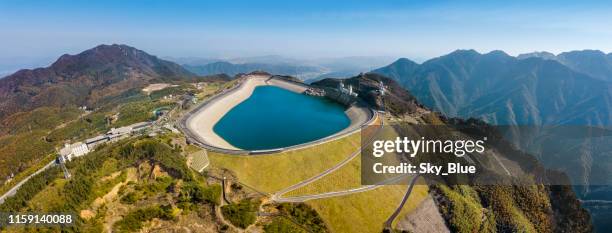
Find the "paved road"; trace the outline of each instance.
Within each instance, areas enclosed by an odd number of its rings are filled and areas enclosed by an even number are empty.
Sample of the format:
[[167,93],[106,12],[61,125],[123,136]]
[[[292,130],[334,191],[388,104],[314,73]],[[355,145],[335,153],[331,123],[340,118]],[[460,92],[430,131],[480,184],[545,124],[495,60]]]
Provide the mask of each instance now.
[[47,169],[55,164],[55,159],[54,159],[43,167],[38,170],[32,174],[28,176],[19,182],[13,187],[8,191],[1,196],[0,197],[0,204],[4,203],[5,199],[12,196],[16,194],[17,190],[25,183],[34,176],[38,174]]
[[19,182],[12,188],[0,197],[0,204],[4,203],[5,199],[12,196],[16,194],[17,190],[25,183],[34,176],[38,174],[52,166],[54,163],[54,161],[51,161],[43,167],[38,170],[32,174],[28,176]]
[[[375,188],[376,185],[364,186],[359,188],[341,191],[310,195],[298,197],[283,198],[282,195],[297,189],[305,186],[337,170],[345,165],[360,154],[363,148],[364,147],[360,145],[357,150],[345,159],[339,163],[325,171],[319,174],[294,185],[288,187],[275,193],[271,198],[272,201],[281,202],[299,202],[312,199],[327,198],[327,197],[340,196],[349,194],[359,192],[367,191]],[[370,139],[368,143],[374,140],[376,135],[383,129],[384,123],[381,118],[381,125]],[[374,116],[378,118],[378,115]]]
[[287,193],[307,185],[337,170],[348,163],[349,162],[361,153],[361,145],[358,150],[354,152],[349,156],[341,162],[337,164],[329,169],[319,174],[294,185],[288,187],[274,194],[271,198],[274,201],[280,201],[283,199],[281,196]]
[[417,180],[420,176],[421,175],[415,175],[411,181],[411,183],[398,207],[394,212],[387,220],[385,223],[385,228],[387,229],[391,229],[393,220],[398,216],[408,199]]
[[273,196],[272,199],[277,202],[304,202],[309,200],[318,199],[322,199],[327,198],[348,195],[368,191],[373,190],[387,184],[391,184],[403,178],[408,175],[401,175],[388,179],[374,185],[367,185],[357,188],[339,191],[335,191],[323,193],[308,195],[293,197],[288,197],[284,198],[279,196]]

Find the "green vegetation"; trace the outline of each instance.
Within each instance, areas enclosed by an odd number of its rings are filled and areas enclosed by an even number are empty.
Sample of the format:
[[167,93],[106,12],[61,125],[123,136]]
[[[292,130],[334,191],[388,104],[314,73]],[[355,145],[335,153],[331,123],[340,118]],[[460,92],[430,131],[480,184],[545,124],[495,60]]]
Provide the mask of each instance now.
[[451,230],[458,232],[495,232],[499,231],[516,232],[553,232],[553,223],[550,215],[551,211],[550,201],[545,187],[536,185],[530,186],[518,186],[496,185],[477,186],[473,187],[465,185],[457,185],[449,187],[442,185],[438,185],[434,188],[442,194],[447,201],[441,206],[441,210],[444,216],[446,216]]
[[[331,232],[381,232],[383,227],[382,223],[393,213],[404,196],[406,189],[406,185],[384,185],[376,189],[344,196],[321,199],[312,200],[305,202],[309,205],[318,213],[325,222]],[[408,213],[414,210],[428,194],[426,185],[416,185],[413,190],[409,198],[397,219],[400,219]]]
[[[44,163],[51,161],[54,153],[54,144],[45,141],[46,132],[42,130],[36,130],[36,131],[1,137],[0,138],[0,180],[5,180],[3,179],[12,173],[16,175],[14,181],[10,183],[9,187],[4,187],[2,191],[6,191],[20,180],[33,173],[37,170],[28,168],[37,166],[42,167]],[[19,174],[27,170],[28,174]]]
[[297,196],[322,193],[336,191],[348,190],[349,189],[361,187],[361,158],[358,156],[353,159],[342,167],[335,171],[329,174],[314,182],[285,194],[286,197]]
[[212,82],[214,83],[208,83],[208,85],[204,86],[196,95],[197,98],[201,100],[205,99],[211,96],[218,91],[223,84]]
[[256,219],[256,212],[259,205],[259,201],[254,201],[247,199],[243,199],[238,203],[234,203],[227,205],[221,207],[221,210],[224,217],[226,219],[236,226],[245,229],[250,225],[254,223]]
[[[152,99],[142,94],[139,89],[131,89],[119,95],[101,99],[95,106],[96,110],[85,115],[83,111],[74,106],[64,107],[42,107],[26,112],[19,112],[4,118],[0,123],[0,172],[0,181],[12,173],[18,174],[27,169],[36,165],[45,159],[66,141],[79,141],[107,131],[113,127],[118,127],[153,119],[153,110],[160,107],[175,106],[175,102],[166,102],[156,99]],[[172,91],[183,93],[189,85],[183,85]],[[118,119],[112,122],[112,116],[118,113]],[[3,186],[2,190],[6,190]]]
[[163,144],[159,141],[154,139],[143,139],[133,143],[127,143],[122,146],[116,148],[116,152],[124,163],[131,164],[136,164],[148,159],[152,163],[161,165],[171,176],[179,179],[188,180],[192,180],[193,176],[186,164],[185,159],[180,155],[178,150],[171,148],[168,144]]
[[127,125],[139,122],[154,120],[154,116],[153,111],[158,108],[165,107],[170,107],[174,106],[174,102],[170,102],[150,101],[144,100],[146,101],[138,101],[129,103],[122,105],[119,109],[119,119],[112,125],[120,126]]
[[280,218],[275,218],[272,222],[265,226],[264,227],[264,232],[267,233],[307,233],[307,231],[306,231],[289,220],[285,218],[279,217]]
[[160,176],[162,177],[157,177],[154,182],[148,181],[149,182],[140,183],[135,186],[135,190],[143,191],[143,195],[148,195],[161,192],[166,192],[169,188],[175,184],[174,180],[170,177],[166,176]]
[[174,219],[173,210],[171,206],[164,205],[166,206],[155,206],[138,209],[129,213],[122,219],[114,224],[114,228],[119,232],[134,232],[140,230],[143,226],[143,222],[158,218],[166,220],[170,220]]
[[3,126],[0,135],[5,134],[16,134],[28,132],[34,130],[48,130],[53,129],[65,122],[77,118],[83,111],[73,107],[60,108],[54,107],[41,107],[28,112],[20,112],[12,115],[6,118],[1,122]]
[[150,93],[149,97],[154,100],[158,100],[163,98],[163,97],[171,94],[174,96],[178,96],[186,93],[185,89],[190,88],[185,85],[181,85],[183,86],[173,87],[168,87],[161,90],[154,91]]
[[[209,152],[208,154],[211,165],[217,167],[225,168],[233,171],[241,182],[265,192],[274,192],[304,180],[318,174],[339,163],[358,149],[360,142],[360,134],[356,133],[347,137],[317,146],[298,150],[269,155],[259,156],[240,156],[220,154],[215,152]],[[281,177],[277,174],[283,174]]]
[[[63,175],[59,167],[53,167],[32,178],[21,187],[15,196],[7,199],[0,207],[1,211],[23,211],[33,197],[43,190],[47,193],[58,193],[59,198],[53,201],[52,205],[38,198],[33,207],[39,210],[54,212],[77,212],[90,207],[95,199],[106,194],[118,184],[126,180],[127,172],[118,172],[143,162],[158,165],[174,177],[161,176],[153,181],[142,184],[134,184],[136,190],[128,192],[120,198],[120,203],[134,203],[141,197],[158,193],[164,193],[174,186],[174,179],[181,179],[185,181],[180,194],[181,200],[191,204],[198,203],[215,203],[219,200],[220,192],[220,186],[203,187],[195,181],[191,172],[186,166],[185,161],[178,151],[173,149],[168,145],[156,139],[142,138],[120,141],[117,146],[103,145],[86,156],[78,158],[66,164],[72,174],[72,178],[66,182],[54,182]],[[78,222],[72,230],[80,229],[84,222]]]
[[[61,125],[78,117],[83,112],[74,107],[59,108],[55,107],[41,107],[28,112],[19,112],[3,119],[0,123],[0,181],[12,173],[16,175],[27,170],[28,168],[36,166],[39,162],[46,162],[50,161],[49,155],[54,153],[54,148],[60,144],[48,137],[48,133]],[[15,182],[34,172],[34,170],[28,170],[24,176],[16,177]],[[4,192],[9,188],[4,188],[0,190]],[[14,183],[9,184],[14,186]]]
[[[83,118],[88,125],[80,125],[105,131],[113,127],[119,127],[151,119],[153,117],[152,112],[157,106],[164,105],[170,105],[173,103],[160,103],[160,101],[153,100],[142,94],[138,89],[133,91],[129,91],[118,97],[106,99],[100,102],[98,108],[93,112],[83,117]],[[117,121],[111,121],[113,115],[118,114],[118,118]],[[74,127],[78,129],[80,127]]]
[[449,201],[448,205],[442,205],[441,211],[444,216],[451,216],[448,220],[451,230],[455,232],[495,232],[495,214],[488,212],[485,214],[484,208],[480,205],[480,199],[477,192],[470,187],[465,185],[454,186],[450,188],[446,186],[440,185],[439,188],[442,193]]
[[28,211],[37,212],[47,212],[61,208],[64,202],[63,189],[68,180],[64,179],[56,179],[52,182],[45,188],[36,194],[28,203]]
[[[234,172],[241,182],[260,190],[267,192],[273,192],[297,183],[320,173],[334,166],[357,150],[361,140],[361,134],[355,134],[350,136],[314,147],[293,151],[270,155],[250,157],[219,154],[214,152],[208,153],[212,166],[226,168]],[[333,232],[381,232],[382,224],[391,213],[395,210],[402,199],[406,190],[406,185],[388,185],[369,191],[340,197],[312,200],[307,202],[319,215],[324,221],[329,230]],[[358,158],[338,170],[315,182],[291,193],[286,196],[291,196],[341,190],[342,189],[360,187],[359,177],[360,165]],[[398,219],[416,208],[421,201],[427,196],[428,189],[426,185],[416,185]],[[276,174],[285,174],[280,177]]]
[[328,232],[325,224],[321,218],[316,211],[311,208],[307,205],[302,203],[296,204],[284,203],[279,206],[279,210],[286,216],[290,218],[295,222],[299,224],[303,227],[309,230],[309,232],[320,233]]
[[76,141],[85,139],[107,131],[108,129],[108,118],[110,114],[105,112],[94,112],[70,122],[61,127],[49,132],[48,139],[54,142],[60,142],[63,140],[69,140]]
[[[110,175],[115,169],[111,169],[106,163],[107,159],[109,159],[109,152],[112,148],[108,146],[103,146],[96,151],[91,153],[87,156],[72,161],[67,164],[67,167],[74,168],[72,173],[73,175],[69,182],[64,186],[64,196],[65,200],[64,207],[60,210],[56,211],[76,211],[88,204],[100,193],[105,193],[118,181],[114,180],[106,182],[97,182],[100,177]],[[115,166],[119,166],[115,163],[111,164]]]
[[32,199],[35,195],[45,188],[56,178],[60,177],[61,173],[60,168],[54,167],[44,171],[33,177],[27,182],[17,191],[15,195],[6,199],[4,203],[0,204],[0,210],[3,212],[19,212],[25,207],[27,202]]
[[140,199],[140,195],[136,192],[130,192],[120,198],[120,202],[123,204],[132,204],[136,203],[136,201]]
[[192,181],[184,183],[180,190],[178,200],[178,206],[184,209],[189,209],[189,207],[193,207],[197,204],[204,203],[209,203],[213,204],[218,205],[220,200],[222,190],[220,185],[216,185],[208,187],[204,187],[197,183]]

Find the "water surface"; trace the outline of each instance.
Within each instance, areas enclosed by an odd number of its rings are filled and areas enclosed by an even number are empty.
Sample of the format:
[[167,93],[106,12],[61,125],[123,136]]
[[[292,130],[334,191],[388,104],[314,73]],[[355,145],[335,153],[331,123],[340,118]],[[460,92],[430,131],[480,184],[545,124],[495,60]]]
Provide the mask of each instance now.
[[273,86],[257,86],[250,97],[227,112],[213,128],[214,132],[223,138],[229,143],[238,148],[249,150],[273,149],[300,144],[320,139],[338,132],[349,126],[350,120],[344,112],[345,107],[323,98],[304,95]]

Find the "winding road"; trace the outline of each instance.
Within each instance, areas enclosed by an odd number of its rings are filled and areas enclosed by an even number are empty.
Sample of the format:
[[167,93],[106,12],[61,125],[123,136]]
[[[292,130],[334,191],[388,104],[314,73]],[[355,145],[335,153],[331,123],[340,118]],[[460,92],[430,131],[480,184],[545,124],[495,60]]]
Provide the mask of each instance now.
[[6,199],[7,198],[15,195],[19,188],[24,184],[30,179],[43,171],[47,169],[53,165],[55,160],[53,160],[32,174],[28,176],[19,182],[13,187],[8,191],[1,196],[0,197],[0,204],[4,203],[4,202]]
[[384,225],[386,229],[390,229],[392,228],[392,224],[395,218],[398,216],[408,199],[417,180],[420,176],[421,175],[417,175],[412,178],[412,179],[410,184],[403,198],[398,207],[394,212],[387,220]]
[[[326,176],[339,169],[348,163],[362,152],[363,146],[359,146],[359,148],[344,160],[323,172],[305,180],[296,184],[283,189],[272,195],[271,200],[277,202],[303,202],[308,200],[326,198],[346,195],[361,192],[372,190],[380,186],[381,185],[369,185],[347,190],[338,191],[294,197],[281,197],[285,194],[305,186],[318,180]],[[375,138],[376,135],[380,133],[384,125],[384,122],[381,118],[381,122],[380,126],[369,140],[368,143],[372,142]],[[387,180],[391,182],[394,178]],[[379,117],[377,114],[375,117]]]

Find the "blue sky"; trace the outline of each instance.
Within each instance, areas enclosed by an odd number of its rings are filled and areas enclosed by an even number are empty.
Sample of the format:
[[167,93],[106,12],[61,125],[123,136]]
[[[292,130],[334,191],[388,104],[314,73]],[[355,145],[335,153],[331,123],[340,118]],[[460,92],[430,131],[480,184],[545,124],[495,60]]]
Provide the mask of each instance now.
[[274,54],[295,57],[383,56],[405,57],[420,60],[445,54],[456,49],[475,49],[481,52],[500,49],[512,55],[533,51],[559,52],[580,49],[598,49],[612,53],[612,4],[603,1],[370,1],[311,0],[307,1],[146,1],[142,0],[122,1],[40,1],[22,0],[18,1],[0,0],[0,62],[17,58],[54,58],[64,53],[76,53],[102,43],[119,43],[131,45],[159,56],[238,57]]

